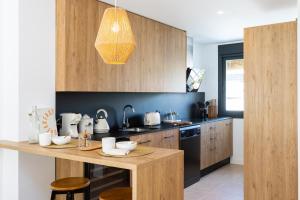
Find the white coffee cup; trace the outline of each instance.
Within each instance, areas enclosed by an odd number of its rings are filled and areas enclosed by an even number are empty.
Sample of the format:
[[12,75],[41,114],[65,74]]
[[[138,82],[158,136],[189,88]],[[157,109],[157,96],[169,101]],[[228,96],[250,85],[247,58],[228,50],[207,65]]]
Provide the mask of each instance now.
[[102,151],[105,153],[112,149],[115,149],[116,142],[116,138],[112,137],[105,137],[103,138],[102,139]]
[[51,138],[51,133],[42,133],[40,134],[39,135],[39,145],[42,146],[49,146],[51,144],[52,136]]

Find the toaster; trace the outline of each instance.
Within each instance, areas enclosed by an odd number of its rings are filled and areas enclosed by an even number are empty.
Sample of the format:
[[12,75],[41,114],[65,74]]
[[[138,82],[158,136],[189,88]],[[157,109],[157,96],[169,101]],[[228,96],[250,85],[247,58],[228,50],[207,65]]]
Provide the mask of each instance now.
[[144,125],[146,126],[150,126],[157,125],[161,124],[160,113],[158,112],[147,112],[146,114],[145,112],[144,119]]

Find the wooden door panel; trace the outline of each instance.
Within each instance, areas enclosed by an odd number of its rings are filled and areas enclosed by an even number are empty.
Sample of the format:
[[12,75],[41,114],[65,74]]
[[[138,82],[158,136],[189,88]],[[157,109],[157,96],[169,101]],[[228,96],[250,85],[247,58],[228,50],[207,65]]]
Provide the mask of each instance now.
[[244,142],[244,151],[245,155],[244,162],[244,181],[245,200],[294,200],[298,199],[297,183],[297,88],[297,22],[290,22],[245,29],[244,40],[245,80]]

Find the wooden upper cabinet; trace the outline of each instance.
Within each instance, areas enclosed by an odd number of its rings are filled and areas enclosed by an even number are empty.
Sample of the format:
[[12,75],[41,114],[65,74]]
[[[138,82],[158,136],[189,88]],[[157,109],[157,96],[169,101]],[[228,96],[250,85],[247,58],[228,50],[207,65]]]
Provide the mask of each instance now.
[[104,63],[94,46],[95,41],[103,13],[110,5],[94,0],[57,0],[57,21],[56,28],[57,34],[56,87],[56,91],[115,92],[185,92],[186,56],[186,32],[144,17],[128,12],[129,17],[136,41],[136,49],[125,65],[108,65]]
[[292,22],[249,28],[245,29],[244,40],[245,80],[245,100],[244,123],[244,150],[245,154],[244,169],[244,182],[245,200],[294,200],[298,199],[298,188],[297,179],[298,175],[297,148],[297,22]]

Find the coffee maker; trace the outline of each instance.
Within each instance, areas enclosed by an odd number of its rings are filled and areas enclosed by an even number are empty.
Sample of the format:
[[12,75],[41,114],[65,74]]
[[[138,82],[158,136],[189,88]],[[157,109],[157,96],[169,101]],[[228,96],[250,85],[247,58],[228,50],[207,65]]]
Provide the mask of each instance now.
[[62,117],[62,126],[60,130],[60,135],[63,136],[70,136],[73,138],[78,138],[79,134],[78,133],[78,125],[82,117],[82,115],[81,114],[69,113],[63,113],[59,115]]

